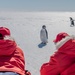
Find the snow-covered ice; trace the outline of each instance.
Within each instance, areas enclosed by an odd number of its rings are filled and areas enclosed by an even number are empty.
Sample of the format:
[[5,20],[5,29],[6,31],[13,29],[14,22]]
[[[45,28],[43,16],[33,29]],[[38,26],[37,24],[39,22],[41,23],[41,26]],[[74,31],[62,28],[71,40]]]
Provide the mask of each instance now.
[[[75,19],[75,12],[0,12],[0,26],[4,26],[9,28],[11,32],[11,37],[12,35],[15,39],[17,43],[22,49],[24,53],[25,57],[26,66],[24,67],[27,69],[31,72],[32,75],[40,75],[40,68],[42,64],[49,61],[51,55],[56,51],[55,46],[53,42],[53,39],[54,41],[56,35],[60,32],[66,32],[71,35],[75,35],[75,25],[74,27],[70,27],[70,21],[69,17],[73,17],[71,18]],[[47,28],[46,28],[48,32],[48,44],[44,46],[41,46],[40,36],[40,32],[42,25],[46,25]]]

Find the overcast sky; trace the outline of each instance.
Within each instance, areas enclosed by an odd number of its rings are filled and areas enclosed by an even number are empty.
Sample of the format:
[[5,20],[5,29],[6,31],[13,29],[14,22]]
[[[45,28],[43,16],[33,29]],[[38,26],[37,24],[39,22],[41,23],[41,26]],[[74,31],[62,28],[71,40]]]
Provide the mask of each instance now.
[[0,10],[4,10],[3,11],[7,10],[8,12],[8,10],[15,11],[75,11],[75,0],[0,0]]

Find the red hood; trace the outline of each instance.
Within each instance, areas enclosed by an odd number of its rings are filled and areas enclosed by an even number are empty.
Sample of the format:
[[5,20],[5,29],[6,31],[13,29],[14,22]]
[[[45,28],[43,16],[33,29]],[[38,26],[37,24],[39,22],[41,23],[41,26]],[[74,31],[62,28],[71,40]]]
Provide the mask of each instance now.
[[0,40],[0,56],[3,55],[7,55],[5,56],[10,55],[15,51],[16,48],[16,44],[15,41],[9,40]]
[[73,55],[75,56],[75,41],[71,39],[70,40],[66,42],[63,46],[60,47],[58,51],[64,53],[68,54]]

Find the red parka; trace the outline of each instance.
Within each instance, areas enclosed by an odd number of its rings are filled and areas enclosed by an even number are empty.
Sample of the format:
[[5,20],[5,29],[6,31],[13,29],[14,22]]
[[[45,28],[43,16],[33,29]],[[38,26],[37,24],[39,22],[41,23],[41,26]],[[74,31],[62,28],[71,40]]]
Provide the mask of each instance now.
[[41,67],[40,71],[40,75],[75,75],[75,40],[73,39],[74,38],[69,36],[67,37],[61,41],[56,45],[57,49],[58,49],[56,53],[55,51],[55,54],[50,57],[50,61],[48,63],[44,63]]
[[25,75],[25,68],[24,70],[25,64],[24,59],[24,55],[22,51],[16,44],[14,40],[0,40],[0,71],[6,71],[19,73],[21,75]]

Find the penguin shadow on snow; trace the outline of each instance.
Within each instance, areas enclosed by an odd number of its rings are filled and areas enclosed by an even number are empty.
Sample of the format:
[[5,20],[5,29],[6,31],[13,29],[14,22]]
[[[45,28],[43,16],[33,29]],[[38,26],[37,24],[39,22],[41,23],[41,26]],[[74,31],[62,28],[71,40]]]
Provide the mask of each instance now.
[[46,43],[42,43],[42,42],[37,46],[40,48],[41,48],[47,45]]

